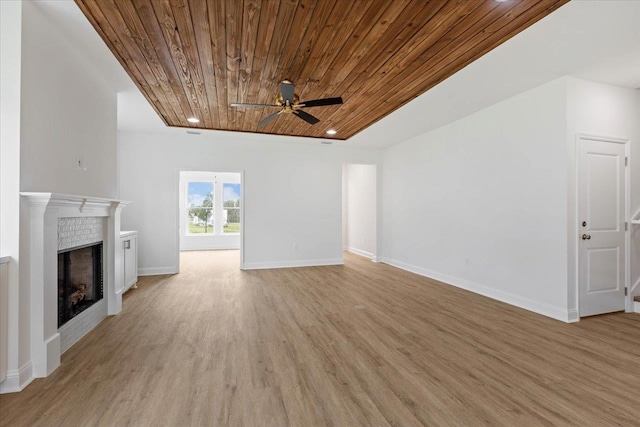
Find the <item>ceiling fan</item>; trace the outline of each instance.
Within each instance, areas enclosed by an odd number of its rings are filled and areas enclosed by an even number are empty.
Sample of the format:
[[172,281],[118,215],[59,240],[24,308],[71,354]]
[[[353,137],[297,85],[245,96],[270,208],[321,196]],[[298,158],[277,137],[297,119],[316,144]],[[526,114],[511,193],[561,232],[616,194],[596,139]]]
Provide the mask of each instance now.
[[302,110],[302,108],[335,105],[344,103],[341,97],[327,98],[299,102],[299,97],[294,92],[294,84],[288,80],[283,80],[280,84],[280,94],[276,96],[275,104],[232,103],[231,107],[255,107],[280,108],[280,110],[268,116],[259,122],[257,126],[264,126],[272,121],[283,113],[291,113],[312,125],[317,124],[320,120],[314,116]]

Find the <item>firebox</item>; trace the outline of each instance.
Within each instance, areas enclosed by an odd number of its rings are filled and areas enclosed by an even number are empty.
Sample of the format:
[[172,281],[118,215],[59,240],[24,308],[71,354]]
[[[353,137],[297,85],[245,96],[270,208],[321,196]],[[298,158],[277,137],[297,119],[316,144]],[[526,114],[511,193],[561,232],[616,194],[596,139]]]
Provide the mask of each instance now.
[[58,252],[58,328],[103,298],[103,242],[69,249]]

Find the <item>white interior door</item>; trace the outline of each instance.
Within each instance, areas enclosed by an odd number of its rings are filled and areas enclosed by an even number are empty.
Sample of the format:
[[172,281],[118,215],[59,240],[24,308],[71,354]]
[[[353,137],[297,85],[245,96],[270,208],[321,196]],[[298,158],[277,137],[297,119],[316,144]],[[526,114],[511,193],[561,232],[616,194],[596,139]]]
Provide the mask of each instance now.
[[578,183],[579,295],[579,304],[580,317],[624,310],[625,306],[626,260],[625,229],[626,195],[625,162],[626,144],[586,139],[579,139]]

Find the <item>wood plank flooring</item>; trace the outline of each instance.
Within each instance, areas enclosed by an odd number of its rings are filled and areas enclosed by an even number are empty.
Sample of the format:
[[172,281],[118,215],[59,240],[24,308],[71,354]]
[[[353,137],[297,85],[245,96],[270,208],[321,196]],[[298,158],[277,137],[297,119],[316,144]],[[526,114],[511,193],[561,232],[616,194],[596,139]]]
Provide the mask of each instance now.
[[62,366],[48,378],[36,380],[21,393],[0,396],[0,426],[303,426],[326,425],[352,426],[419,425],[438,426],[639,425],[640,410],[640,314],[618,314],[594,317],[569,325],[346,253],[345,265],[241,272],[238,268],[238,253],[234,251],[183,252],[180,275],[142,277],[138,288],[125,294],[123,313],[107,319],[62,356]]

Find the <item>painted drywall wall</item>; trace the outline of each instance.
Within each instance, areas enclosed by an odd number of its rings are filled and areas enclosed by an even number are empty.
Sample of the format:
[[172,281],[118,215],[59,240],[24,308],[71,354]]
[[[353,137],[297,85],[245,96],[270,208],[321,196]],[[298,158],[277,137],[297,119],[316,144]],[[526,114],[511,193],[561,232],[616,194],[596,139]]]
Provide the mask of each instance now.
[[494,105],[434,131],[426,133],[386,150],[384,155],[382,185],[383,261],[458,286],[559,319],[568,320],[576,315],[567,311],[567,192],[565,136],[566,130],[566,81],[559,79]]
[[[117,101],[115,92],[101,76],[101,72],[85,60],[51,23],[41,6],[36,2],[23,3],[21,114],[21,191],[54,192],[112,198],[117,198]],[[77,159],[83,160],[79,169]]]
[[342,169],[342,228],[342,242],[343,250],[347,250],[348,242],[347,226],[348,220],[347,214],[348,204],[348,182],[347,178],[348,168],[348,164],[344,163]]
[[[566,140],[569,172],[568,170],[568,236],[569,282],[568,295],[569,307],[577,307],[577,280],[576,275],[577,265],[576,252],[577,248],[576,189],[575,171],[576,165],[576,134],[583,134],[624,139],[629,140],[630,162],[629,166],[630,178],[630,203],[629,210],[631,217],[640,210],[640,157],[640,90],[620,87],[567,77],[567,133]],[[640,226],[631,226],[631,246],[630,285],[635,285],[634,294],[640,294],[640,269]]]
[[342,166],[344,162],[376,163],[381,155],[378,151],[345,148],[342,142],[324,146],[316,140],[219,132],[206,132],[199,136],[189,135],[182,131],[163,133],[119,132],[120,190],[122,198],[133,202],[123,213],[122,222],[125,229],[139,230],[139,273],[144,274],[176,273],[178,266],[178,197],[179,171],[184,170],[211,171],[244,171],[244,230],[245,268],[265,268],[283,266],[333,264],[342,262],[341,223]]
[[0,384],[0,393],[16,391],[24,387],[31,376],[30,365],[30,344],[28,335],[29,303],[28,288],[19,286],[19,276],[20,180],[20,110],[22,19],[23,2],[0,2],[0,164],[0,256],[10,256],[8,267],[8,297],[9,301],[8,330],[7,379]]
[[376,165],[348,164],[346,168],[347,193],[346,226],[347,239],[346,244],[347,250],[373,259],[376,253],[377,188]]
[[[108,197],[117,197],[117,136],[116,95],[103,78],[100,70],[84,59],[52,23],[46,11],[50,3],[25,1],[21,2],[2,2],[2,184],[1,206],[2,224],[2,254],[12,257],[9,267],[10,288],[9,337],[9,370],[7,379],[0,387],[0,392],[18,391],[32,380],[29,313],[30,304],[28,266],[22,249],[28,227],[26,212],[20,206],[19,191],[55,192]],[[84,170],[78,169],[76,163],[78,158],[83,160]]]
[[181,171],[180,176],[179,199],[179,215],[180,251],[199,250],[228,249],[240,249],[241,237],[240,233],[225,233],[221,220],[216,220],[210,234],[193,234],[188,231],[189,224],[188,211],[188,182],[213,182],[214,203],[213,218],[220,219],[224,217],[222,205],[224,194],[224,184],[241,184],[241,174],[239,173],[217,171],[213,172]]

